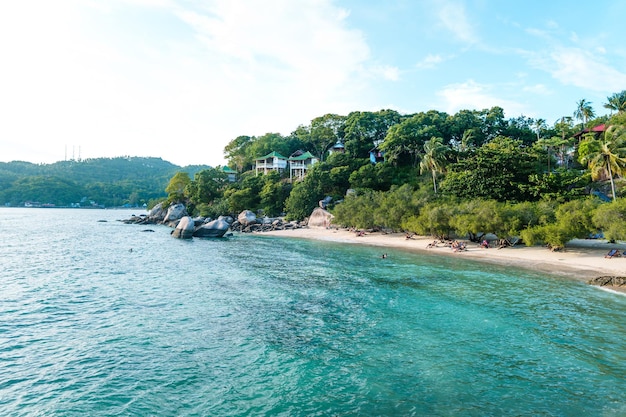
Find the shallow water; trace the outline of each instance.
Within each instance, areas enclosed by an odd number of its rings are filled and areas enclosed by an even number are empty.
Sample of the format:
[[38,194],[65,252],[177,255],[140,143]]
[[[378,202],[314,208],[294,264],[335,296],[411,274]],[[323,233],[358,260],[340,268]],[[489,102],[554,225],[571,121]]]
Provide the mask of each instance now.
[[256,235],[238,235],[224,239],[182,241],[171,237],[166,227],[126,225],[114,220],[130,217],[131,211],[40,209],[0,209],[0,253],[2,257],[0,305],[0,414],[15,416],[131,415],[190,416],[244,415],[299,416],[321,415],[512,416],[626,416],[626,340],[626,298],[575,282],[455,258],[388,250],[389,258],[381,259],[381,248]]

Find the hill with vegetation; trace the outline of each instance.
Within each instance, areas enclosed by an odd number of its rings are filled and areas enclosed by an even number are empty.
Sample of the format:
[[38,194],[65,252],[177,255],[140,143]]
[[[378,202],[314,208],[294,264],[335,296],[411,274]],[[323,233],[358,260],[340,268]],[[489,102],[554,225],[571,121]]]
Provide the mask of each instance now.
[[0,163],[0,205],[5,206],[43,205],[48,206],[101,207],[138,206],[149,205],[151,201],[166,198],[165,189],[171,177],[178,172],[185,172],[192,176],[197,172],[210,168],[209,166],[197,166],[181,167],[158,158],[142,157],[117,157],[62,161],[50,164],[36,164],[19,161]]
[[[231,184],[220,170],[204,170],[194,176],[177,175],[168,183],[168,201],[182,201],[196,214],[214,217],[224,214],[235,215],[245,208],[270,216],[284,215],[289,219],[304,219],[328,195],[335,204],[329,207],[339,225],[365,229],[400,230],[439,237],[462,236],[478,239],[485,233],[493,233],[509,243],[521,237],[527,244],[544,243],[553,248],[560,248],[571,238],[602,234],[610,239],[626,239],[626,207],[624,175],[626,171],[626,90],[607,98],[608,115],[597,117],[591,103],[582,98],[570,116],[563,116],[550,125],[543,119],[526,117],[506,118],[501,107],[479,110],[464,110],[451,114],[434,110],[405,115],[392,110],[373,112],[356,111],[346,115],[328,114],[314,119],[286,136],[271,132],[261,136],[238,136],[224,148],[229,167],[238,172],[238,180]],[[288,157],[298,151],[308,151],[319,159],[302,180],[292,181],[288,170],[256,175],[255,160],[273,152]],[[336,144],[343,144],[343,152],[328,153]],[[383,157],[370,159],[370,152]]]

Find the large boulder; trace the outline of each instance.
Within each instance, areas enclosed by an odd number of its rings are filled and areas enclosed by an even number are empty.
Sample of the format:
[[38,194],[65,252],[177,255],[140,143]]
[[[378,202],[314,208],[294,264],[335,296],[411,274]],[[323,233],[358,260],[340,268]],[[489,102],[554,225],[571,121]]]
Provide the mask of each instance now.
[[334,217],[331,213],[317,206],[313,211],[310,216],[308,222],[308,227],[321,228],[325,228],[329,226],[331,222]]
[[196,237],[223,237],[230,227],[230,223],[221,217],[216,220],[211,221],[203,224],[195,229],[193,236]]
[[181,218],[176,227],[172,232],[172,236],[176,238],[187,239],[192,238],[195,230],[195,224],[193,219],[189,216],[185,216]]
[[248,210],[244,210],[239,214],[237,219],[240,224],[245,227],[256,223],[256,216],[252,211]]
[[147,218],[148,218],[150,222],[159,223],[163,221],[167,213],[167,212],[163,207],[163,203],[159,203],[153,207],[149,212]]
[[178,204],[173,204],[169,207],[165,216],[163,222],[172,222],[182,218],[188,214],[184,205],[180,203],[176,203]]

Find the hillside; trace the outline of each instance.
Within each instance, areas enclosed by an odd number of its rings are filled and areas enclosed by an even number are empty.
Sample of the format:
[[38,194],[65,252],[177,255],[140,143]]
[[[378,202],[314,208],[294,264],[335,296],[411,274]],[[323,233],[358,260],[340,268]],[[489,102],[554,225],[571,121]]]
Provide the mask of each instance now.
[[20,161],[0,163],[0,206],[24,206],[27,202],[35,205],[78,206],[84,207],[93,205],[109,207],[128,205],[141,206],[151,200],[166,197],[165,188],[170,178],[178,171],[187,172],[192,179],[196,172],[210,167],[199,165],[180,167],[160,158],[142,157],[118,157],[63,161],[50,164],[36,164]]

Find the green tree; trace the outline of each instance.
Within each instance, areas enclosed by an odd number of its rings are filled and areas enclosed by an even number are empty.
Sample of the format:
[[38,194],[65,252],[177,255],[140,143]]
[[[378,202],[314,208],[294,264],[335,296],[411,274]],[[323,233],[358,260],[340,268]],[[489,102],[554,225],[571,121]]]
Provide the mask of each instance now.
[[424,153],[420,162],[420,173],[423,173],[427,171],[432,174],[433,188],[436,195],[437,192],[437,185],[436,180],[437,174],[443,173],[445,170],[446,154],[449,150],[449,148],[443,144],[443,139],[439,137],[432,137],[429,141],[424,144]]
[[257,211],[261,205],[261,201],[260,194],[264,184],[264,176],[262,175],[257,176],[252,173],[248,173],[243,175],[240,181],[234,184],[231,184],[228,188],[224,190],[224,197],[228,203],[229,212],[235,215],[245,210]]
[[595,227],[593,223],[593,214],[599,203],[599,199],[595,198],[588,198],[586,199],[569,201],[557,207],[555,215],[555,221],[532,227],[522,230],[520,234],[526,245],[530,246],[541,243],[546,244],[552,250],[559,250],[565,247],[568,242],[575,238],[584,238],[595,231]]
[[441,201],[428,203],[422,207],[418,214],[411,215],[402,222],[402,226],[405,230],[423,235],[433,236],[439,239],[444,239],[449,238],[453,228],[450,223],[455,214],[456,210],[455,204],[449,204]]
[[589,174],[582,174],[577,170],[569,170],[560,168],[554,171],[542,173],[534,173],[529,175],[528,183],[521,185],[522,189],[526,190],[528,194],[534,197],[533,199],[550,200],[561,202],[569,201],[569,200],[581,198],[588,193],[584,190],[589,183]]
[[541,140],[541,135],[543,131],[547,128],[547,125],[545,119],[537,118],[539,119],[535,119],[533,123],[533,127],[536,133],[537,141]]
[[188,173],[186,172],[179,171],[171,178],[165,190],[168,195],[167,204],[176,203],[181,203],[186,201],[186,196],[185,192],[187,187],[191,182],[191,180]]
[[377,202],[377,206],[374,212],[375,222],[380,227],[393,230],[398,230],[405,229],[404,222],[410,217],[420,212],[421,208],[431,199],[431,194],[420,189],[416,189],[409,184],[404,184],[399,186],[395,185],[387,192],[380,192],[380,197]]
[[277,172],[272,172],[263,176],[263,185],[259,193],[260,201],[260,207],[263,211],[265,215],[272,216],[277,216],[281,215],[284,209],[285,202],[293,186],[287,181],[282,180]]
[[442,137],[446,143],[446,138],[450,138],[449,130],[447,120],[449,116],[445,113],[434,111],[430,111],[425,113],[419,113],[404,119],[398,124],[391,126],[384,141],[379,148],[386,153],[386,158],[397,165],[400,165],[409,163],[416,167],[419,156],[423,149],[425,143],[433,137]]
[[595,226],[604,233],[604,237],[610,241],[622,240],[626,240],[626,198],[619,198],[610,203],[599,205],[595,211],[594,211],[592,220],[594,225]]
[[527,184],[529,175],[536,172],[536,159],[520,141],[502,137],[498,137],[476,149],[465,159],[448,166],[446,176],[441,183],[441,191],[463,199],[483,198],[501,201],[524,201],[533,198],[522,185]]
[[221,169],[215,168],[209,168],[196,173],[193,180],[187,185],[186,193],[194,203],[210,203],[216,199],[222,197],[223,193],[223,189],[227,180],[227,176]]
[[607,103],[604,104],[604,107],[611,110],[612,112],[614,111],[618,113],[626,112],[626,89],[618,93],[615,93],[607,98]]
[[335,217],[332,223],[347,227],[351,227],[367,229],[371,229],[376,227],[374,212],[376,210],[379,193],[369,190],[363,190],[358,194],[354,193],[346,196],[344,200],[333,208],[332,212]]
[[385,162],[374,164],[369,163],[365,164],[350,174],[349,179],[350,188],[361,189],[366,188],[378,191],[386,191],[391,187],[395,172],[391,164]]
[[319,157],[320,161],[324,161],[326,153],[330,147],[338,141],[343,139],[343,130],[346,117],[335,114],[328,114],[316,118],[311,121],[308,141],[307,143],[313,154]]
[[242,172],[252,168],[252,161],[247,149],[255,138],[248,136],[238,136],[238,137],[229,142],[224,149],[224,153],[225,157],[228,161],[228,165],[236,168],[237,171]]
[[460,203],[450,221],[450,224],[459,235],[463,236],[467,235],[471,241],[480,241],[485,234],[489,233],[500,234],[503,229],[504,222],[501,215],[500,203],[494,200],[489,200],[475,199]]
[[344,142],[347,152],[355,158],[367,158],[370,150],[384,141],[390,127],[400,122],[402,117],[397,111],[391,110],[382,110],[377,112],[361,112],[359,111],[350,113],[345,121],[344,134]]
[[585,139],[583,143],[579,146],[579,161],[590,168],[593,180],[600,178],[604,175],[607,175],[610,181],[613,199],[616,199],[614,176],[622,176],[626,165],[626,128],[619,126],[610,126],[604,133],[601,140],[597,140],[591,137]]
[[576,104],[576,109],[574,112],[574,117],[582,122],[582,127],[584,128],[589,120],[595,117],[595,111],[593,110],[592,103],[584,99],[580,99]]

